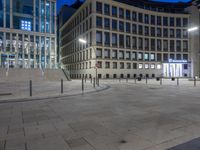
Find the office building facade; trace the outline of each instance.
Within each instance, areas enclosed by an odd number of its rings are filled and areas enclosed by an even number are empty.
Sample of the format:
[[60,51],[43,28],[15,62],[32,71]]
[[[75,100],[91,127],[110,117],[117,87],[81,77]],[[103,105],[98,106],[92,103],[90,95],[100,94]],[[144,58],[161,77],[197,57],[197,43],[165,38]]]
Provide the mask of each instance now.
[[19,68],[56,68],[57,57],[56,48],[56,0],[0,0],[0,67],[4,67]]
[[[165,3],[151,2],[147,0],[137,0],[133,1],[129,0],[86,0],[85,2],[63,26],[60,30],[61,38],[61,61],[66,68],[70,71],[72,78],[90,77],[109,78],[131,78],[140,76],[143,77],[154,77],[158,76],[171,77],[189,77],[193,76],[192,69],[191,48],[190,50],[189,40],[190,42],[188,31],[190,19],[190,14],[186,9],[190,5],[186,3],[177,3],[173,4],[169,3]],[[78,39],[84,39],[87,43],[81,43]]]

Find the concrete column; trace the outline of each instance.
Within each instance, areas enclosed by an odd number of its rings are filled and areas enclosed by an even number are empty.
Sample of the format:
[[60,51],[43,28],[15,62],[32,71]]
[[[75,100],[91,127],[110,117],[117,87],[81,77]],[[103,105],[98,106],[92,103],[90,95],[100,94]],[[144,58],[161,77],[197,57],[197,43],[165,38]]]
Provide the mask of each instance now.
[[39,36],[39,64],[40,70],[42,65],[41,62],[41,36]]
[[54,28],[55,26],[54,30],[55,28],[55,32],[56,34],[57,26],[57,14],[56,16],[57,12],[56,2],[54,2],[54,13],[53,11],[54,15]]
[[[36,2],[37,1],[33,0],[33,31],[36,31],[36,10],[35,12],[36,8]],[[34,40],[35,42],[35,37]]]
[[0,68],[2,68],[2,64],[1,57],[2,52],[0,52]]
[[31,61],[30,63],[31,60],[30,57],[31,53],[30,46],[31,42],[30,39],[30,35],[28,35],[28,68],[30,68]]
[[[192,77],[196,76],[200,76],[200,65],[199,54],[199,50],[200,44],[199,46],[200,38],[200,33],[199,31],[197,32],[191,32],[189,35],[189,41],[188,45],[189,47],[189,51],[191,54],[191,75]],[[200,14],[198,8],[194,7],[196,6],[190,6],[192,7],[188,7],[187,9],[190,13],[191,14],[190,19],[190,25],[189,25],[190,27],[195,26],[199,26],[200,22],[200,18],[199,20]]]
[[3,48],[4,53],[6,53],[6,33],[4,31],[3,36],[3,41],[4,45]]
[[4,22],[3,25],[5,29],[6,26],[6,0],[4,0]]
[[10,51],[9,52],[10,54],[13,53],[12,45],[13,41],[12,38],[13,40],[12,35],[12,33],[10,33]]
[[50,17],[49,28],[51,34],[52,32],[52,12],[53,14],[52,9],[52,2],[50,0]]
[[23,60],[22,64],[23,63],[22,67],[24,68],[25,66],[25,55],[24,51],[25,47],[24,42],[24,37],[25,37],[23,33],[22,36],[22,62]]
[[13,7],[12,0],[10,0],[10,28],[13,28],[13,8],[12,5]]
[[39,0],[39,32],[41,32],[41,0]]
[[51,49],[52,51],[51,40],[51,36],[49,39],[49,54],[50,52],[49,57],[49,65],[48,63],[49,68],[52,68],[52,61],[51,63],[52,59],[51,58],[52,54]]
[[[55,32],[53,33],[57,34],[57,19],[56,14],[57,12],[56,7],[56,3],[54,3],[54,26]],[[54,63],[56,67],[57,65],[57,61],[58,63],[57,56],[57,43],[56,45],[57,40],[57,36],[56,35],[54,39],[55,41],[54,40],[55,48],[55,60],[54,58],[55,63]],[[59,53],[60,53],[60,52],[59,51]]]
[[[45,15],[44,13],[45,17],[43,18],[45,18],[44,23],[44,33],[46,33],[46,0],[44,0],[44,9]],[[46,42],[46,39],[45,40]],[[46,63],[46,62],[45,61],[45,63]]]
[[[54,67],[56,67],[57,68],[58,67],[57,61],[59,64],[60,60],[57,60],[57,55],[59,55],[60,54],[60,51],[58,52],[59,54],[57,54],[57,44],[56,43],[57,42],[57,38],[56,37],[54,38],[55,41],[54,41],[55,48],[54,49],[55,49],[55,60],[54,60],[55,62],[54,63],[55,64]],[[58,61],[59,61],[59,62]]]
[[18,53],[19,53],[18,49],[19,45],[18,47],[19,41],[18,34],[16,34],[17,40],[16,38],[16,43],[15,56],[15,68],[18,68]]
[[[10,60],[9,55],[13,53],[12,50],[12,41],[13,43],[12,38],[12,33],[8,33],[10,34],[10,49],[8,53],[8,64],[9,62],[10,64]],[[9,64],[8,65],[9,68]]]
[[44,68],[46,68],[46,50],[47,52],[46,43],[46,35],[44,38]]
[[34,61],[34,68],[38,68],[37,67],[36,54],[37,54],[36,43],[36,36],[34,34],[34,59],[33,57]]
[[9,53],[7,51],[7,58],[6,62],[7,60],[7,66],[5,67],[9,69]]

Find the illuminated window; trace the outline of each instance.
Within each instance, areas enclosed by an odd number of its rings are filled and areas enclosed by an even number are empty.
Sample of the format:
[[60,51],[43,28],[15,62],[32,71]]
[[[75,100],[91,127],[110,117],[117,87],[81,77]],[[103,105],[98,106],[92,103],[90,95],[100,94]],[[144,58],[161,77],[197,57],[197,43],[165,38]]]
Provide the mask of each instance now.
[[161,65],[159,63],[157,66],[157,69],[161,69]]
[[155,69],[155,64],[151,64],[151,69]]
[[151,60],[155,60],[155,54],[151,54]]
[[149,68],[149,64],[145,64],[145,69],[148,69]]
[[138,53],[138,58],[139,60],[144,59],[142,57],[142,53]]
[[29,21],[21,20],[21,28],[22,30],[26,30],[31,31],[31,22]]
[[143,68],[143,64],[140,63],[139,65],[139,69],[142,69]]
[[149,60],[149,54],[147,53],[145,53],[144,58],[145,56],[145,60]]

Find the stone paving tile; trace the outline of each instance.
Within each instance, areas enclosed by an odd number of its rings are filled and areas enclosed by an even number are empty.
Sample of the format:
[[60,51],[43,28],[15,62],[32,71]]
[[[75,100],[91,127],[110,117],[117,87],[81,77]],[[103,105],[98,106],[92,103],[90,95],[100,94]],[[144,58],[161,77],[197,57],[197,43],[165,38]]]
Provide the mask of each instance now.
[[145,140],[145,139],[133,134],[130,134],[123,137],[123,139],[127,142],[125,143],[124,143],[120,145],[119,144],[119,149],[122,150],[141,150],[153,145],[153,143],[149,142],[151,141]]
[[95,149],[91,146],[87,144],[87,145],[82,146],[78,147],[70,148],[73,150],[97,150]]
[[23,150],[26,150],[26,142],[24,138],[19,138],[17,139],[16,138],[12,139],[6,140],[6,148],[4,149],[9,150],[16,150],[14,149],[21,150],[19,149]]
[[27,150],[26,147],[26,145],[24,144],[20,144],[22,145],[13,145],[15,146],[11,145],[7,145],[5,149],[6,150]]
[[41,140],[31,141],[27,142],[27,149],[30,150],[57,150],[55,149],[62,150],[70,150],[70,148],[64,140],[60,137],[56,136],[57,137],[52,137],[43,139]]
[[90,121],[84,121],[82,122],[77,122],[68,124],[73,130],[77,132],[77,131],[90,130],[91,129],[101,127],[99,126],[102,126],[97,123]]
[[80,147],[88,145],[87,141],[83,138],[78,138],[74,139],[66,140],[66,141],[70,147],[71,148]]

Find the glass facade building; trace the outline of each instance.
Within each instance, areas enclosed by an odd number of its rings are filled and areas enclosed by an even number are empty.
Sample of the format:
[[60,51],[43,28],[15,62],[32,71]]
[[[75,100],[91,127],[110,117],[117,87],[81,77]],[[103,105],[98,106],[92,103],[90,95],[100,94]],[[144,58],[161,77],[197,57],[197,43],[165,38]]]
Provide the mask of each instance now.
[[0,0],[0,67],[20,68],[55,68],[57,63],[56,42],[56,0]]

